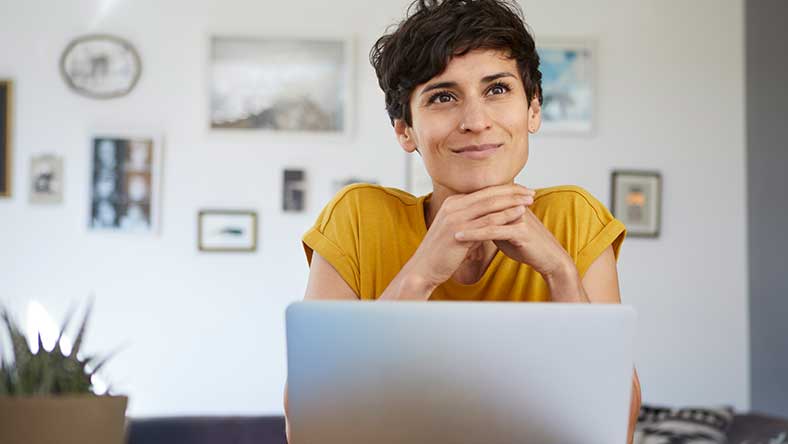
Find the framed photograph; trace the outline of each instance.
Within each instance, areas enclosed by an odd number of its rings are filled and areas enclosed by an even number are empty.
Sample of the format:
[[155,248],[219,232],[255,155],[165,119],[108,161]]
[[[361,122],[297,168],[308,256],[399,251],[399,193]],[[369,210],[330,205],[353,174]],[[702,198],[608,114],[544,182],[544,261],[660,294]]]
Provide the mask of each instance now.
[[89,226],[90,230],[130,233],[154,233],[158,231],[158,213],[161,160],[161,139],[143,134],[111,133],[93,135],[91,142],[91,150],[92,164],[90,180],[90,203]]
[[351,44],[349,39],[314,39],[213,36],[210,40],[210,128],[215,129],[250,129],[277,132],[328,133],[344,134],[348,131],[351,104],[350,93]]
[[661,212],[661,192],[662,186],[660,173],[651,171],[613,171],[612,176],[612,199],[611,210],[614,216],[627,226],[627,235],[631,237],[658,237],[660,232]]
[[11,197],[12,173],[11,140],[12,118],[13,111],[12,104],[12,82],[9,80],[0,80],[0,197]]
[[60,64],[60,72],[67,85],[75,92],[84,96],[97,99],[109,99],[124,96],[131,92],[137,83],[141,75],[142,67],[140,56],[132,44],[121,38],[110,35],[98,34],[78,37],[69,43],[61,55]]
[[30,203],[35,204],[57,204],[62,203],[63,197],[63,161],[62,157],[49,154],[32,157],[30,164]]
[[253,211],[219,210],[203,210],[198,212],[198,250],[204,252],[254,252],[257,248],[257,214]]
[[420,154],[415,151],[411,153],[406,153],[406,191],[417,197],[431,193],[433,190],[432,180],[426,169]]
[[283,212],[302,212],[305,208],[305,201],[307,186],[305,175],[305,171],[300,169],[286,169],[283,173]]
[[539,133],[571,135],[587,135],[593,132],[596,102],[595,86],[596,58],[595,44],[590,41],[579,41],[547,39],[538,43],[537,50],[540,57],[540,70],[542,74],[543,103],[542,108],[542,124]]

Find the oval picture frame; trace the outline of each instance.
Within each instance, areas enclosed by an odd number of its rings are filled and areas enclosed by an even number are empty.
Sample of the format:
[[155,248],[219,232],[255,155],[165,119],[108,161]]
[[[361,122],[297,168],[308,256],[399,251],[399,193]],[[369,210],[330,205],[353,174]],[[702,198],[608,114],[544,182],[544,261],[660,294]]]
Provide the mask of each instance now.
[[142,63],[139,54],[131,43],[119,37],[106,34],[92,34],[79,37],[71,41],[66,47],[61,55],[59,65],[61,75],[70,89],[83,96],[98,99],[110,99],[125,96],[132,91],[141,77],[142,69]]

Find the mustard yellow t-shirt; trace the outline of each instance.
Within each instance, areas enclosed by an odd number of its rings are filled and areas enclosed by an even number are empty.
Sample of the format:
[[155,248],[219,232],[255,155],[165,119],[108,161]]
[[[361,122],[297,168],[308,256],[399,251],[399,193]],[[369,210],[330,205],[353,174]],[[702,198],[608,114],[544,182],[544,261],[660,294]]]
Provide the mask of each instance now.
[[[334,267],[360,299],[377,299],[414,253],[427,232],[424,214],[424,203],[429,195],[418,197],[397,189],[367,184],[355,184],[344,188],[328,203],[319,216],[314,226],[305,233],[302,239],[308,262],[311,263],[312,252],[316,251]],[[558,186],[538,190],[530,208],[573,258],[581,279],[593,261],[611,244],[617,259],[626,233],[625,226],[611,214],[605,206],[584,189],[576,186]],[[470,285],[462,284],[450,279],[438,287],[431,296],[432,300],[548,301],[550,296],[548,286],[540,274],[528,265],[514,261],[499,250],[479,281]]]

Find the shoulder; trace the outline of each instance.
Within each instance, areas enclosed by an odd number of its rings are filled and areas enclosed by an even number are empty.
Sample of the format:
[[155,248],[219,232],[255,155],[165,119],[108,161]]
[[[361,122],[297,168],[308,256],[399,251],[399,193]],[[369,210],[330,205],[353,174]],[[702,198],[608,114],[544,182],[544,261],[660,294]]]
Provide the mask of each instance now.
[[536,215],[561,215],[578,219],[595,219],[603,225],[613,218],[608,209],[594,196],[584,188],[574,185],[563,185],[537,189],[532,210]]
[[325,222],[335,218],[357,218],[363,215],[369,216],[376,215],[382,216],[406,209],[416,209],[418,204],[418,198],[407,192],[394,188],[373,184],[359,183],[346,186],[336,193],[329,203],[324,207],[320,219]]

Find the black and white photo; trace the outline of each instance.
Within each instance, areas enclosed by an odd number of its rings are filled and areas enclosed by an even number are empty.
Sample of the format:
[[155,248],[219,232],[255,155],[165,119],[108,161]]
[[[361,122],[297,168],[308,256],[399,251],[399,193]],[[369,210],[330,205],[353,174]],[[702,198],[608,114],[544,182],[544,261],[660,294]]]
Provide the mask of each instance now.
[[129,136],[99,135],[92,138],[91,206],[89,227],[93,230],[124,232],[152,233],[156,231],[158,215],[157,207],[158,201],[159,165],[160,147],[156,138],[143,136]]
[[62,203],[63,197],[63,158],[49,153],[44,155],[31,157],[30,168],[30,203],[35,204],[57,204]]
[[302,212],[305,208],[305,200],[307,187],[306,184],[305,171],[300,169],[286,169],[283,173],[283,211],[288,212]]

